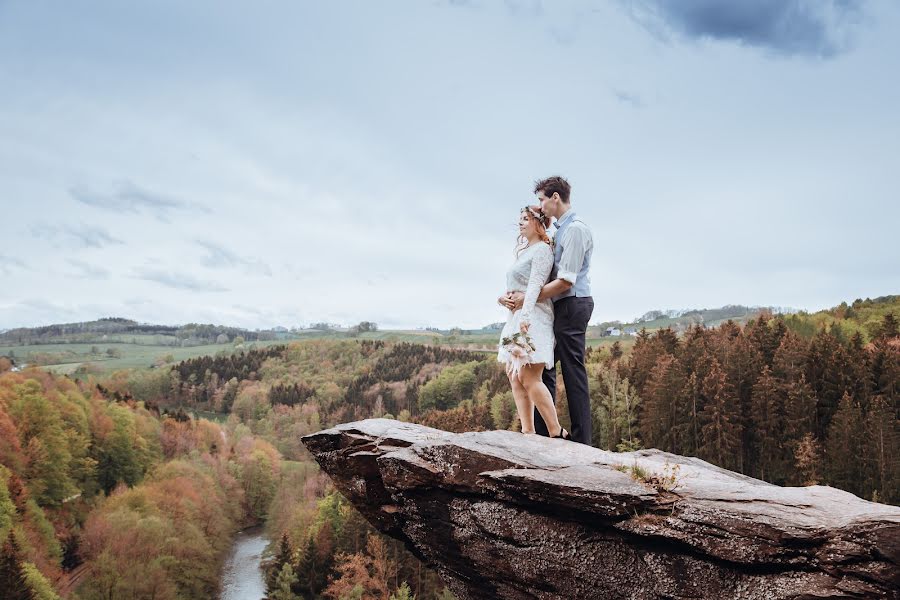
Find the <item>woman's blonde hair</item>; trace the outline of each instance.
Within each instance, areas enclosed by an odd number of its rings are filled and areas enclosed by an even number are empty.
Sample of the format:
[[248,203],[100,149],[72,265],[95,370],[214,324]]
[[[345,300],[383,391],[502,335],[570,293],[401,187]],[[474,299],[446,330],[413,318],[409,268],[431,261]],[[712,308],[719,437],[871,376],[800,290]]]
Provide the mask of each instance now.
[[[522,208],[521,213],[525,213],[529,219],[535,224],[536,232],[542,241],[553,247],[552,241],[547,234],[547,229],[550,225],[550,217],[544,214],[540,206],[526,206]],[[518,257],[521,253],[528,245],[528,240],[520,234],[517,239],[516,256]]]

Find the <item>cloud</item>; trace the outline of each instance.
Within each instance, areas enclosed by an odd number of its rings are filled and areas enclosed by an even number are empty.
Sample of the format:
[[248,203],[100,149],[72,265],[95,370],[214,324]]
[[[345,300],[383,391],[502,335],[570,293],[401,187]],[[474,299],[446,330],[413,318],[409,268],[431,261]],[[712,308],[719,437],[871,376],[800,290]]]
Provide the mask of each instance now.
[[88,248],[101,248],[105,246],[116,244],[125,244],[122,240],[116,238],[100,227],[81,224],[58,226],[47,224],[36,224],[31,226],[31,232],[35,237],[53,241],[61,241],[78,246]]
[[82,186],[75,186],[69,189],[70,195],[76,200],[86,205],[122,214],[139,214],[145,211],[156,216],[160,221],[169,222],[172,213],[177,211],[210,213],[209,209],[202,205],[185,201],[139,187],[133,183],[128,181],[116,185],[112,192],[104,193],[94,191]]
[[196,240],[197,244],[206,249],[207,253],[201,260],[202,264],[210,268],[228,268],[243,267],[249,274],[260,274],[268,276],[272,276],[271,267],[259,259],[249,257],[245,258],[237,255],[228,249],[213,242],[201,240]]
[[644,103],[640,96],[636,94],[617,89],[613,89],[612,92],[615,98],[624,104],[626,104],[634,108],[644,108]]
[[633,18],[654,35],[664,37],[667,30],[692,38],[735,41],[748,46],[763,48],[782,55],[802,55],[831,58],[849,49],[850,41],[849,36],[852,26],[858,24],[861,18],[863,0],[632,0],[626,4]]
[[6,275],[10,275],[14,269],[26,270],[28,268],[22,260],[16,257],[0,254],[0,273]]
[[187,273],[170,272],[144,267],[136,268],[134,277],[145,280],[153,281],[172,288],[192,291],[207,292],[220,292],[229,291],[229,289],[216,282],[200,280]]
[[80,271],[76,276],[83,278],[99,280],[108,279],[110,274],[108,270],[102,267],[96,265],[92,265],[83,261],[73,259],[69,259],[67,262]]

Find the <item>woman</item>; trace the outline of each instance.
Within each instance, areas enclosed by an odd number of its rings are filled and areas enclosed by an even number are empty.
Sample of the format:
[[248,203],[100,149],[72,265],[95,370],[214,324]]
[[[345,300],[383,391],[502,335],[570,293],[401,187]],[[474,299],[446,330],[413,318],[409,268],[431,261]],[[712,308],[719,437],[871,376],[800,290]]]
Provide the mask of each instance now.
[[[534,410],[535,406],[547,425],[550,437],[570,439],[569,433],[560,426],[552,398],[542,379],[543,368],[555,368],[554,355],[553,308],[550,300],[536,301],[541,289],[548,280],[554,263],[553,245],[545,231],[551,222],[538,206],[528,206],[522,209],[519,221],[519,234],[516,260],[507,273],[507,292],[521,291],[525,294],[522,309],[510,311],[502,332],[497,361],[505,363],[523,434],[534,434]],[[507,342],[517,333],[521,333],[520,340],[527,334],[534,349],[524,353]],[[502,297],[497,301],[502,305]]]

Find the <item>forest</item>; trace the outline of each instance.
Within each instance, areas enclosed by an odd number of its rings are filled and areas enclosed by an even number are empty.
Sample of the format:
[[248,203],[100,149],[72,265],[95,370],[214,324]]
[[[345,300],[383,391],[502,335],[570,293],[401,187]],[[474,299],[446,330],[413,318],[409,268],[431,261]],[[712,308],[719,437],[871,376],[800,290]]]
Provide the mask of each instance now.
[[[0,375],[0,589],[19,590],[13,598],[201,598],[214,596],[223,555],[237,528],[263,522],[273,544],[265,564],[270,599],[323,598],[452,598],[437,576],[396,542],[375,532],[320,473],[300,441],[301,436],[339,423],[372,417],[396,418],[453,431],[519,428],[503,369],[490,354],[405,343],[350,340],[313,340],[182,362],[171,369],[130,370],[78,380],[30,369]],[[819,316],[761,316],[742,326],[729,322],[715,328],[695,326],[680,335],[669,329],[640,333],[632,348],[611,347],[587,353],[596,447],[617,451],[653,447],[699,458],[779,485],[832,485],[873,501],[900,504],[900,334],[895,316],[876,303],[824,320]],[[564,426],[568,423],[564,387],[557,404]],[[866,326],[853,320],[864,314]]]

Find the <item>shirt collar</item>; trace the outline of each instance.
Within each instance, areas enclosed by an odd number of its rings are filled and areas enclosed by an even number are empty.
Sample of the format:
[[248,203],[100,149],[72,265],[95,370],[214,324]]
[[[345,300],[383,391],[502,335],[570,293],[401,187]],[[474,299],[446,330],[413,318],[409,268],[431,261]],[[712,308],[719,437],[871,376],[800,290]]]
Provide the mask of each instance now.
[[558,230],[561,226],[572,219],[575,215],[574,209],[569,209],[561,218],[556,220],[555,225]]

